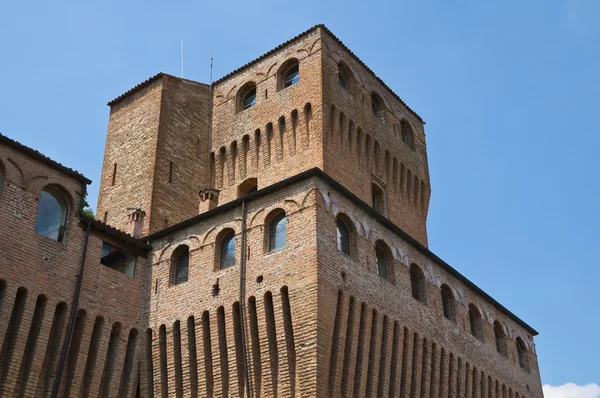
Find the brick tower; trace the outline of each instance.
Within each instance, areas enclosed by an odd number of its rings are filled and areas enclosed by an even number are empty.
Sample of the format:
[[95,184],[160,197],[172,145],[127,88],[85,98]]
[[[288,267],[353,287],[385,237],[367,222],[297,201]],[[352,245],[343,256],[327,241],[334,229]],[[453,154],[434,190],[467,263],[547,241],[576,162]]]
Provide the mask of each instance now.
[[146,213],[142,232],[145,236],[197,214],[199,190],[209,186],[208,156],[209,140],[209,108],[210,90],[207,85],[160,73],[109,102],[110,114],[96,218],[128,232],[128,209],[140,209]]
[[0,396],[129,397],[488,397],[501,398],[543,397],[534,339],[536,331],[428,249],[426,225],[430,188],[423,121],[327,28],[319,24],[209,85],[160,73],[108,103],[111,107],[97,214],[102,223],[78,213],[89,179],[0,134]]

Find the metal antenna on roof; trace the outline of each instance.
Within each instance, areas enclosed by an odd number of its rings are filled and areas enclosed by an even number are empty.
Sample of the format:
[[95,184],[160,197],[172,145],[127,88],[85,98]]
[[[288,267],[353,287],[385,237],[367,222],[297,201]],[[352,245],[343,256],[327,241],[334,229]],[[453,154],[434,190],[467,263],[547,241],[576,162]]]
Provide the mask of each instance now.
[[212,86],[213,80],[212,76],[213,72],[213,57],[214,51],[211,51],[210,66],[210,86]]
[[181,76],[183,79],[184,75],[184,42],[182,38],[181,43]]

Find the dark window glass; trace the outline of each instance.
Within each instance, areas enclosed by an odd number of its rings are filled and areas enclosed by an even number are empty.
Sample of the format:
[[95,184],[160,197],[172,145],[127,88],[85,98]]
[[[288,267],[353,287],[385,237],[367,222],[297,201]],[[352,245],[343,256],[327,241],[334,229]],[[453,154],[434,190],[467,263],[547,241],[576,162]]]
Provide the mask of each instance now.
[[220,267],[221,269],[229,267],[235,265],[235,236],[234,232],[229,232],[223,239],[221,243],[220,254]]
[[379,115],[378,114],[378,109],[377,104],[375,100],[372,100],[372,104],[371,102],[372,108],[372,114],[375,116]]
[[244,110],[253,106],[256,102],[256,87],[253,87],[246,93],[243,99],[243,108]]
[[401,136],[402,142],[407,143],[407,134],[405,130],[403,129],[401,129]]
[[177,284],[185,282],[188,280],[189,258],[189,249],[185,247],[179,254],[176,259],[175,267],[174,272],[174,283]]
[[350,255],[350,234],[348,229],[346,225],[342,220],[338,218],[337,221],[337,242],[338,250],[347,255]]
[[57,241],[62,241],[64,236],[64,232],[67,213],[67,204],[62,194],[60,194],[57,190],[50,188],[46,188],[41,192],[40,204],[35,229],[36,232],[47,237]]
[[414,268],[411,268],[410,273],[411,279],[412,297],[420,301],[422,300],[422,293],[421,280],[417,272]]
[[346,89],[346,82],[345,77],[342,71],[340,69],[338,72],[338,82],[341,87],[345,89]]
[[284,88],[286,88],[295,84],[299,81],[299,66],[300,65],[296,64],[292,66],[286,71],[286,72],[284,76]]
[[269,251],[273,251],[281,249],[285,247],[286,243],[286,239],[287,219],[284,213],[280,213],[274,217],[270,224],[269,229]]
[[387,260],[385,253],[385,251],[378,245],[376,245],[376,255],[378,270],[378,275],[385,279],[389,278],[388,277],[388,273]]
[[120,272],[130,277],[134,277],[135,273],[136,259],[134,255],[130,255],[119,249],[103,241],[101,261],[100,259],[101,264]]

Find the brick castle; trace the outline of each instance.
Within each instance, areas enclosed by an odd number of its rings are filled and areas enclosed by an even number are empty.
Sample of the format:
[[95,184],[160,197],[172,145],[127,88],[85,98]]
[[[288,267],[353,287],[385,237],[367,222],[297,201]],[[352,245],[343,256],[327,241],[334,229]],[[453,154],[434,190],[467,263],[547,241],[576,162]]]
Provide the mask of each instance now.
[[110,114],[96,219],[86,217],[82,211],[88,178],[0,134],[0,396],[21,397],[152,397],[543,397],[534,340],[536,331],[428,249],[426,222],[431,191],[423,119],[323,25],[317,25],[209,85],[160,73],[109,102]]

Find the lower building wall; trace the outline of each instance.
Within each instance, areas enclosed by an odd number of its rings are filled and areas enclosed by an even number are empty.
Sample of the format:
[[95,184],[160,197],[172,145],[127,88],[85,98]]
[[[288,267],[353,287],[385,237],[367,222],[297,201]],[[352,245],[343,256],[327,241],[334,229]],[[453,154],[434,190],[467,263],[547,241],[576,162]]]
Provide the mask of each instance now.
[[[526,370],[518,365],[515,341],[516,336],[529,337],[526,331],[489,305],[486,301],[429,260],[413,247],[326,184],[318,183],[317,225],[319,248],[319,309],[318,396],[337,397],[439,397],[543,397],[536,355],[532,344],[525,354]],[[406,264],[417,264],[425,271],[423,302],[412,298],[410,271]],[[457,293],[454,302],[454,321],[447,320],[442,313],[440,284],[447,284]],[[350,256],[337,249],[336,222],[339,216],[350,229]],[[471,335],[467,305],[474,303],[484,314],[480,340]],[[504,356],[496,351],[492,320],[501,321],[510,333],[503,337]],[[376,243],[386,246],[388,278],[379,277],[375,250]]]
[[[145,316],[150,327],[144,334],[143,373],[142,396],[156,396],[243,397],[249,386],[255,397],[277,397],[316,396],[316,380],[317,286],[314,194],[308,181],[297,186],[248,203],[245,292],[240,298],[240,269],[243,214],[240,207],[218,215],[153,243],[152,287]],[[269,221],[277,211],[285,211],[287,222],[286,247],[270,252],[265,244]],[[229,230],[235,233],[235,265],[220,270],[218,256],[221,239]],[[172,282],[174,262],[183,245],[189,249],[189,268],[187,281],[176,284]],[[242,334],[246,336],[245,351]]]
[[[21,275],[0,273],[0,340],[2,348],[0,352],[0,396],[39,397],[51,396],[60,371],[60,359],[66,344],[68,349],[62,370],[58,392],[60,397],[133,396],[136,390],[138,374],[137,353],[140,339],[139,332],[141,289],[140,279],[134,279],[100,264],[102,239],[92,235],[89,239],[81,291],[70,340],[66,340],[68,332],[81,253],[72,256],[72,263],[62,272],[55,274],[44,283],[40,276],[48,272],[25,264]],[[137,264],[139,278],[144,272],[144,260],[139,258]],[[74,244],[75,234],[83,240],[85,231],[73,232],[70,244]]]

